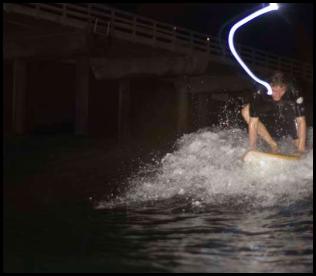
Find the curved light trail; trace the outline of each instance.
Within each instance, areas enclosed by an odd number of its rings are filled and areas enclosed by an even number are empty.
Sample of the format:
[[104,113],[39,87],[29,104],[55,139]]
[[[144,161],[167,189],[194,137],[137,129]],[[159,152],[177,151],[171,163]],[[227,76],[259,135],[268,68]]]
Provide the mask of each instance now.
[[270,84],[262,80],[255,76],[245,64],[239,56],[236,51],[233,42],[234,35],[238,28],[239,28],[250,21],[259,16],[266,13],[274,10],[278,10],[279,6],[275,3],[270,3],[270,5],[259,10],[255,12],[234,24],[229,33],[228,39],[229,47],[232,53],[236,59],[243,68],[252,79],[266,87],[268,95],[272,95],[272,90]]

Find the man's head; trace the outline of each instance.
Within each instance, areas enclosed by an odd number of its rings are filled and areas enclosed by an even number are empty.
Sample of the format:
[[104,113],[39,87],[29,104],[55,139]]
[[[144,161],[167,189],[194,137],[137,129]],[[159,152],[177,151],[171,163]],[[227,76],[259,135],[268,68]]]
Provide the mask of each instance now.
[[272,76],[271,78],[270,85],[272,89],[272,97],[274,101],[278,101],[281,100],[281,99],[286,92],[289,84],[289,82],[285,75],[281,72],[275,72]]

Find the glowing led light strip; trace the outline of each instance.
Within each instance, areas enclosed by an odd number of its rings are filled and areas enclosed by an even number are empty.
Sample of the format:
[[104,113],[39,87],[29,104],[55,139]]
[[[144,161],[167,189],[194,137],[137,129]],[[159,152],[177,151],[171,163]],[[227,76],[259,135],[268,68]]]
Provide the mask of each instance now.
[[255,18],[263,14],[274,10],[278,10],[279,6],[275,3],[270,3],[270,5],[257,11],[241,20],[234,25],[231,29],[229,33],[228,41],[230,49],[232,53],[239,63],[248,74],[251,78],[252,78],[257,82],[261,84],[267,88],[267,92],[269,96],[270,95],[272,94],[272,90],[270,85],[266,82],[256,77],[245,64],[242,60],[238,55],[233,44],[233,38],[236,31],[239,28],[243,25]]

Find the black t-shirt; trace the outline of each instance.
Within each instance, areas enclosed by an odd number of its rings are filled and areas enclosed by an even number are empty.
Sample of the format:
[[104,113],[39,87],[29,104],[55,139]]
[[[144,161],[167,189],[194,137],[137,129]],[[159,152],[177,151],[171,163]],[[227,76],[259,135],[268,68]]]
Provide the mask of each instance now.
[[274,101],[273,98],[260,90],[254,93],[250,103],[250,117],[259,117],[260,120],[265,126],[273,138],[277,139],[286,136],[290,136],[294,139],[298,139],[297,135],[296,120],[297,117],[305,116],[305,110],[303,102],[303,98],[296,91],[292,92],[286,91],[286,92],[280,101]]

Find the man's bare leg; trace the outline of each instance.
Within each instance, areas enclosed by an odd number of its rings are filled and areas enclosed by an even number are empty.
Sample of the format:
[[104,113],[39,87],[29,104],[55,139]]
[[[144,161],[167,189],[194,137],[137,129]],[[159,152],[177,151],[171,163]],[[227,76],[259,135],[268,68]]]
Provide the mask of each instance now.
[[[273,152],[278,152],[278,148],[277,144],[273,139],[269,133],[266,128],[260,120],[258,122],[257,132],[260,137],[270,145],[272,153]],[[242,116],[248,125],[249,125],[250,117],[249,108],[249,104],[247,104],[241,111]]]

